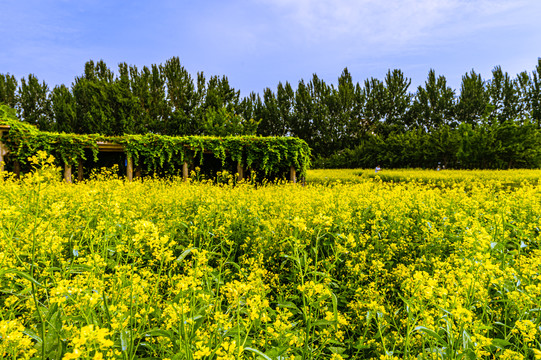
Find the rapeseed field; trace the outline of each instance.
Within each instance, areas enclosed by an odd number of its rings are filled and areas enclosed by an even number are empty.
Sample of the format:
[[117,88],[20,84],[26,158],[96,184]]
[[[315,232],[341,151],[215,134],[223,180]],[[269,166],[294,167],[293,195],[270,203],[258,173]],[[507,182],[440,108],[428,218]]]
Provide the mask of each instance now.
[[[281,183],[260,185],[151,179],[129,183],[103,171],[92,180],[76,184],[63,184],[51,158],[42,153],[32,159],[35,170],[18,181],[0,174],[0,356],[9,359],[437,359],[540,359],[541,259],[540,241],[541,191],[537,181],[522,180],[520,172],[486,172],[470,177],[467,172],[446,170],[446,176],[453,176],[452,183],[424,177],[414,171],[401,177],[410,181],[392,181],[343,170],[337,181],[333,181],[333,172],[311,174],[322,181],[310,181],[310,171],[305,185]],[[506,186],[516,175],[518,186]]]

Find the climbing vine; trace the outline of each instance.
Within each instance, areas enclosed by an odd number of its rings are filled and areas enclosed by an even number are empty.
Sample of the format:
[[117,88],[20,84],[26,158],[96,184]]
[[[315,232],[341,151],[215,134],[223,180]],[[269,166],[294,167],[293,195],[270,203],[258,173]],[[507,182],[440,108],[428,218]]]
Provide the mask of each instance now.
[[99,149],[98,142],[103,142],[122,145],[126,154],[132,158],[135,165],[152,171],[161,168],[175,168],[185,162],[202,164],[204,153],[211,153],[224,164],[229,160],[236,162],[259,173],[267,175],[276,174],[294,165],[300,176],[304,176],[310,164],[311,151],[307,144],[301,139],[290,137],[268,137],[246,136],[220,137],[195,136],[175,137],[154,134],[136,135],[126,135],[119,137],[109,137],[98,135],[83,135],[43,132],[31,125],[19,121],[14,110],[4,105],[0,105],[0,125],[9,125],[9,130],[4,132],[2,140],[10,151],[11,159],[24,163],[39,150],[44,150],[69,165],[75,165],[80,160],[85,160],[85,149],[91,149],[94,159],[97,160]]

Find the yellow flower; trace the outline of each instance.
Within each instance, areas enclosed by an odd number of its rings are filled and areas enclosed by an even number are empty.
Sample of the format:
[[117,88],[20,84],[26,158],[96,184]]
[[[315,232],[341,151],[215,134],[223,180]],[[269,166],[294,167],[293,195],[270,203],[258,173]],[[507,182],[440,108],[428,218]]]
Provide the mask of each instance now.
[[502,360],[524,360],[524,356],[519,353],[513,351],[506,348],[500,358]]
[[74,348],[72,352],[64,354],[63,360],[67,360],[78,359],[80,358],[82,354],[81,353],[79,350],[80,349]]
[[521,335],[522,335],[525,342],[526,343],[530,343],[534,341],[537,333],[538,331],[534,323],[530,320],[520,320],[515,323],[515,327],[519,330]]

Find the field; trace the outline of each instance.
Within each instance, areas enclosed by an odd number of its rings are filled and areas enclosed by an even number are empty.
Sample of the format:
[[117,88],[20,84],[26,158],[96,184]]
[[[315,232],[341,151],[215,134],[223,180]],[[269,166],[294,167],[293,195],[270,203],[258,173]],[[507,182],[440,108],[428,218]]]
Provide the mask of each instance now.
[[287,184],[219,184],[152,179],[130,183],[104,172],[89,181],[73,185],[60,182],[58,173],[45,157],[34,158],[36,171],[19,181],[0,177],[0,355],[4,358],[95,359],[427,359],[540,359],[541,264],[540,233],[541,203],[540,172],[384,171],[375,177],[372,170],[309,171],[306,186]]

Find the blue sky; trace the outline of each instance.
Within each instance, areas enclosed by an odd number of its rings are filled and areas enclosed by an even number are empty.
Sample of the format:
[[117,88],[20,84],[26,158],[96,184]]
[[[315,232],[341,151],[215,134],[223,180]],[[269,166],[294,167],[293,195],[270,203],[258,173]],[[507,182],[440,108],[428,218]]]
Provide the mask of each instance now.
[[473,68],[486,79],[490,79],[492,67],[499,65],[513,76],[522,70],[533,71],[541,53],[541,0],[229,0],[189,0],[183,1],[161,0],[132,1],[98,0],[0,0],[0,73],[10,73],[19,78],[32,73],[51,86],[63,83],[68,85],[82,73],[85,61],[103,59],[115,72],[119,61],[140,67],[162,63],[174,56],[179,56],[184,67],[194,76],[200,70],[207,75],[226,75],[232,85],[245,96],[252,91],[260,93],[267,87],[275,89],[279,81],[289,81],[295,89],[299,79],[309,80],[313,73],[335,85],[344,67],[348,67],[356,83],[370,77],[383,78],[388,69],[400,68],[412,81],[411,91],[424,82],[430,68],[446,76],[450,85],[459,89],[461,76]]

